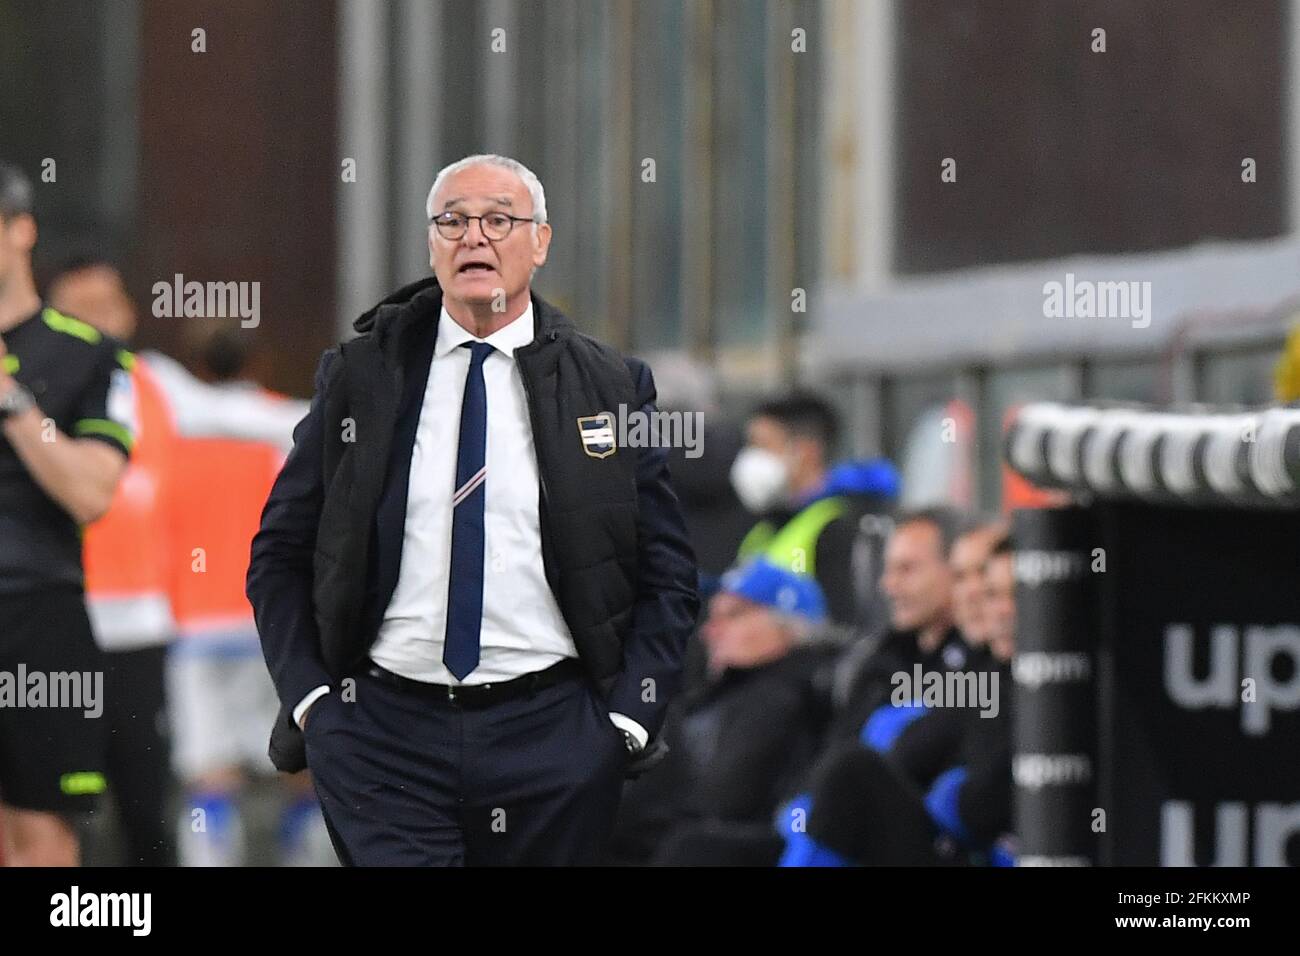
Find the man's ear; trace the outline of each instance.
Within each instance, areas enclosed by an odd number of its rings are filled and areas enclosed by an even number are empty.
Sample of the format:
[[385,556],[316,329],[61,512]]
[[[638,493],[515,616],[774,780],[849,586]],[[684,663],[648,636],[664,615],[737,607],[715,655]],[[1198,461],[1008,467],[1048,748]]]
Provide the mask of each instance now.
[[23,251],[30,252],[34,247],[37,241],[38,231],[35,219],[31,214],[21,214],[5,221],[3,225],[10,232],[11,240]]
[[533,261],[535,267],[540,267],[546,263],[550,243],[552,236],[552,229],[548,222],[537,225],[536,236],[534,240]]

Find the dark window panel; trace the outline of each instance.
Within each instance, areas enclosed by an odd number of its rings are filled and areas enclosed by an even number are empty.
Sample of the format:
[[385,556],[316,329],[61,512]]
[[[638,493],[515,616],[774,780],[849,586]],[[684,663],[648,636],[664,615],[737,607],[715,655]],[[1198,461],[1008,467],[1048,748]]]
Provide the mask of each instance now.
[[[1211,0],[1135,3],[1125,0],[1055,3],[1044,0],[913,0],[900,4],[896,269],[907,274],[987,262],[1156,249],[1212,238],[1256,238],[1276,235],[1284,229],[1283,91],[1286,27],[1283,2],[1225,4]],[[1258,161],[1258,183],[1242,184],[1240,163],[1246,155]],[[940,162],[945,156],[957,159],[957,183],[940,182]],[[1106,28],[1107,53],[1091,53],[1091,30]]]

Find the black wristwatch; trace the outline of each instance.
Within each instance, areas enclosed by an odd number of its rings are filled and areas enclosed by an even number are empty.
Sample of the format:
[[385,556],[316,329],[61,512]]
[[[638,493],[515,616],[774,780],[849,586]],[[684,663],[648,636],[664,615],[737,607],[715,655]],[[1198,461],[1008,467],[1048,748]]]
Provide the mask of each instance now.
[[35,406],[35,399],[31,392],[21,385],[17,383],[0,397],[0,422],[12,415],[21,413]]

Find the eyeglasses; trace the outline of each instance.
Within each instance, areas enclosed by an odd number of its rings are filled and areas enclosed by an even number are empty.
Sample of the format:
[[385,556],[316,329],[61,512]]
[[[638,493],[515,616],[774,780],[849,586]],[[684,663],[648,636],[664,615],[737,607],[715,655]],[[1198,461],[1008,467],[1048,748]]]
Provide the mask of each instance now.
[[494,212],[479,216],[471,216],[461,213],[449,211],[440,214],[431,220],[442,237],[449,240],[459,240],[466,234],[469,220],[476,219],[485,238],[491,241],[499,241],[505,239],[511,232],[516,222],[536,222],[536,217],[519,217],[500,212]]

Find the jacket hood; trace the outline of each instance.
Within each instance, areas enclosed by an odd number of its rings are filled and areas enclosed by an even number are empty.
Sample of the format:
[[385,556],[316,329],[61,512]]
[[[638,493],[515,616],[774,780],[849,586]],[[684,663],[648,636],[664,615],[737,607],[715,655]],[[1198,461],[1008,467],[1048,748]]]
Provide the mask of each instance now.
[[892,500],[898,496],[900,485],[899,473],[891,461],[884,458],[877,458],[844,462],[833,467],[827,474],[825,483],[821,489],[809,498],[805,505],[824,498],[842,495],[867,496]]
[[[388,295],[356,319],[353,324],[354,330],[363,334],[376,329],[387,315],[413,310],[422,312],[428,310],[436,316],[441,307],[442,290],[435,276],[430,276],[401,287]],[[570,320],[554,306],[544,300],[534,292],[530,293],[533,306],[536,338],[561,326],[572,326]]]

